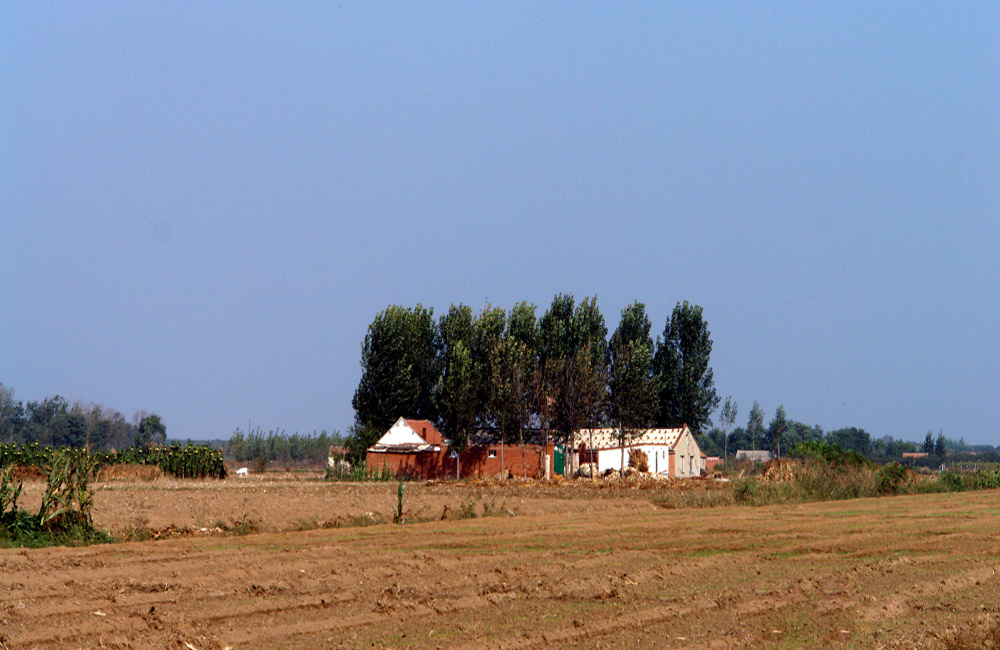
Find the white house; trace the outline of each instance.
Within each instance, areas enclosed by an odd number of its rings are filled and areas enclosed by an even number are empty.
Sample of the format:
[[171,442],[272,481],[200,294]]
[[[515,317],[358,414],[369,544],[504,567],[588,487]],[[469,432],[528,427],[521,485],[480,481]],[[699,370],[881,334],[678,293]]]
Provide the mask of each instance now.
[[[638,449],[646,453],[650,472],[674,478],[699,477],[705,469],[705,458],[689,428],[685,425],[678,428],[654,428],[642,430],[641,434],[626,441],[624,452],[627,467],[629,450]],[[596,462],[601,473],[609,469],[621,469],[623,448],[619,443],[618,430],[614,428],[581,429],[575,436],[575,446],[580,452],[582,462]]]

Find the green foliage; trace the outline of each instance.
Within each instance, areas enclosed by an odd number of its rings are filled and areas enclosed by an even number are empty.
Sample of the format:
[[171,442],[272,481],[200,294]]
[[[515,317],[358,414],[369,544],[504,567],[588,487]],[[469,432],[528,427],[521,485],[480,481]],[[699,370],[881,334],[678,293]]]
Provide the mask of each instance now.
[[881,494],[898,494],[906,485],[909,481],[909,474],[907,468],[897,463],[893,462],[880,467],[876,473],[877,490]]
[[69,519],[71,524],[76,524],[86,528],[92,527],[92,491],[88,487],[89,481],[94,476],[99,462],[84,449],[65,448],[56,450],[43,468],[47,471],[47,482],[38,515],[39,524],[48,529],[66,527],[67,523],[61,520]]
[[34,443],[22,444],[0,444],[0,466],[11,464],[47,468],[52,464],[57,455],[65,451],[75,456],[91,459],[97,467],[122,463],[158,466],[166,473],[179,478],[225,478],[226,474],[222,451],[206,446],[182,446],[177,442],[168,447],[154,446],[138,448],[130,447],[117,452],[91,452],[78,448],[55,448]]
[[597,426],[603,418],[608,379],[607,326],[594,297],[584,299],[575,309],[573,296],[560,294],[555,297],[550,307],[540,320],[539,345],[539,380],[537,384],[538,407],[558,433],[558,438],[565,441],[576,431],[587,426]]
[[794,466],[794,477],[790,480],[768,482],[751,475],[735,479],[724,489],[699,491],[673,491],[655,500],[664,507],[710,507],[729,504],[762,505],[875,497],[887,495],[950,492],[1000,488],[1000,468],[991,467],[973,471],[948,470],[934,477],[919,478],[898,462],[876,467],[855,452],[838,451],[810,444],[813,453],[803,454],[806,460]]
[[768,448],[775,452],[776,456],[780,456],[781,443],[789,429],[789,423],[783,405],[779,405],[774,417],[770,423],[767,432],[767,444]]
[[945,445],[945,441],[943,433],[939,432],[935,444],[934,448],[934,452],[939,458],[943,458],[946,452]]
[[725,436],[720,428],[714,427],[706,433],[700,434],[696,438],[699,448],[706,456],[713,456],[724,457],[726,440]]
[[513,328],[514,324],[513,316],[507,333],[496,345],[490,356],[492,370],[489,409],[492,421],[497,427],[504,442],[515,437],[522,442],[531,417],[532,401],[532,377],[536,363],[536,354],[531,345],[535,338],[533,331],[534,318],[533,313],[522,315],[523,321],[519,327],[520,333]]
[[66,446],[87,448],[93,451],[105,451],[139,445],[139,425],[129,423],[118,411],[95,404],[85,404],[79,401],[71,404],[64,398],[57,395],[38,401],[21,402],[14,399],[14,391],[0,382],[0,443],[37,443],[54,447]]
[[925,438],[921,448],[921,452],[929,454],[934,454],[935,448],[932,432],[928,431]]
[[0,469],[0,546],[21,546],[34,547],[54,545],[72,545],[113,541],[110,536],[94,528],[92,523],[93,491],[88,484],[97,467],[97,461],[83,449],[62,449],[54,452],[45,467],[48,471],[46,487],[38,514],[32,515],[18,506],[17,501],[22,489],[22,483],[12,481],[12,466],[8,465]]
[[656,394],[652,373],[652,360],[653,346],[650,334],[651,325],[642,303],[637,302],[623,310],[619,326],[612,336],[609,348],[610,355],[609,384],[609,414],[617,427],[619,442],[622,448],[644,428],[652,424],[655,416]]
[[8,511],[17,511],[17,502],[23,489],[23,485],[20,481],[16,482],[12,479],[13,466],[9,465],[0,469],[0,515],[5,515]]
[[158,415],[150,414],[141,419],[138,426],[137,439],[138,446],[147,446],[153,444],[163,445],[166,441],[166,428]]
[[735,502],[739,504],[752,504],[759,497],[760,487],[756,478],[752,477],[741,478],[732,483],[732,492]]
[[315,434],[287,434],[282,430],[271,430],[265,434],[259,427],[245,434],[240,428],[236,430],[224,446],[225,455],[230,458],[239,462],[250,462],[261,457],[268,462],[278,462],[286,464],[326,464],[330,447],[346,444],[337,432],[330,434],[325,431]]
[[953,470],[947,470],[938,475],[939,483],[946,488],[946,490],[955,492],[964,491],[966,488],[966,482],[963,476],[960,472]]
[[[729,433],[732,429],[738,414],[738,404],[732,400],[732,396],[727,396],[722,408],[720,415],[720,425],[722,437],[722,442],[721,449],[718,449],[714,455],[719,455],[718,451],[721,451],[725,462],[728,462],[728,451]],[[716,448],[721,447],[717,443]]]
[[369,326],[362,348],[362,376],[352,401],[356,414],[356,424],[369,426],[379,431],[385,431],[400,416],[434,420],[438,416],[432,394],[441,374],[440,359],[441,337],[431,309],[426,309],[419,305],[412,309],[393,305],[377,315]]
[[854,451],[865,456],[870,456],[872,451],[870,434],[863,429],[855,427],[846,427],[829,432],[826,437],[827,441],[833,444],[836,444],[846,450]]
[[764,442],[764,413],[758,402],[755,400],[750,412],[746,432],[747,436],[750,440],[752,449],[757,450]]
[[819,440],[811,440],[798,443],[792,451],[792,456],[838,466],[865,466],[871,464],[866,458],[855,451],[846,451],[838,445]]
[[405,488],[404,482],[400,481],[397,488],[397,504],[393,512],[393,523],[398,524],[403,523],[403,504]]
[[1000,468],[987,468],[976,471],[963,471],[950,468],[939,475],[938,480],[942,487],[948,491],[958,492],[962,491],[1000,488]]
[[658,338],[654,360],[655,373],[659,387],[658,423],[665,426],[680,426],[686,423],[695,434],[705,431],[712,425],[711,416],[719,401],[714,385],[713,372],[709,364],[712,347],[712,341],[700,306],[692,305],[685,301],[676,305],[665,327],[662,340]]
[[452,343],[447,350],[443,373],[439,381],[437,402],[442,422],[455,450],[460,452],[465,446],[469,435],[473,432],[482,411],[482,403],[479,398],[479,385],[480,369],[472,358],[472,354],[465,342],[459,340]]

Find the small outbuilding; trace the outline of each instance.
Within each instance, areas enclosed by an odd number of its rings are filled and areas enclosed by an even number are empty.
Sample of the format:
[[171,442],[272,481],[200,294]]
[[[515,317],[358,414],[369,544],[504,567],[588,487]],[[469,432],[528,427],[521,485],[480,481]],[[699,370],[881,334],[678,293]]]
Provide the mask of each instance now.
[[772,455],[770,451],[766,450],[737,450],[735,457],[735,461],[740,462],[742,461],[754,463],[760,462],[765,464],[772,460]]
[[627,466],[629,451],[640,450],[646,454],[649,472],[672,478],[685,478],[699,476],[705,471],[704,457],[689,427],[685,426],[674,428],[651,428],[641,430],[637,435],[626,440],[623,448],[619,439],[619,432],[617,428],[582,429],[573,437],[579,450],[581,463],[596,463],[599,472],[621,468],[623,455]]

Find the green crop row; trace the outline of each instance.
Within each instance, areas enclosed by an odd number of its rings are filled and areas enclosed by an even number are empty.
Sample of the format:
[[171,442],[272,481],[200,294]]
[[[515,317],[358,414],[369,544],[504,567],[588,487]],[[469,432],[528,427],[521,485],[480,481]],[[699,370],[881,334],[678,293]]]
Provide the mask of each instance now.
[[[130,447],[114,452],[90,452],[98,467],[117,464],[133,464],[158,466],[163,472],[179,478],[225,478],[226,471],[221,450],[205,446],[185,446],[175,443],[169,447],[158,446]],[[50,466],[56,449],[36,443],[0,443],[0,468],[9,465],[36,466],[43,468]]]

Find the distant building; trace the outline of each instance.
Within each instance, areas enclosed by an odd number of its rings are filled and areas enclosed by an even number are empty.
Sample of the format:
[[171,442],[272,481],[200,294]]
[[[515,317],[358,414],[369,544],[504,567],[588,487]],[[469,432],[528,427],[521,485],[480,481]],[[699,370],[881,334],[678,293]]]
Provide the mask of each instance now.
[[768,463],[773,457],[770,451],[766,450],[738,450],[734,459],[738,462],[743,461],[755,463],[757,462]]
[[574,434],[574,444],[579,450],[579,459],[581,463],[589,462],[596,463],[600,472],[610,469],[621,469],[623,452],[627,467],[629,450],[638,449],[647,455],[649,472],[676,478],[700,476],[705,470],[705,458],[689,428],[685,425],[678,428],[657,428],[645,429],[637,436],[627,440],[623,448],[619,441],[617,428],[583,429]]
[[903,452],[901,457],[905,459],[909,458],[916,459],[926,458],[930,455],[926,452]]
[[[459,458],[450,448],[450,442],[429,420],[414,420],[401,417],[366,453],[366,465],[376,472],[386,467],[396,475],[424,479],[456,477]],[[533,478],[546,478],[552,475],[554,457],[554,444],[533,433],[523,446],[512,441],[502,445],[498,433],[490,431],[478,431],[470,436],[466,447],[461,454],[460,472],[462,477],[523,476]]]

